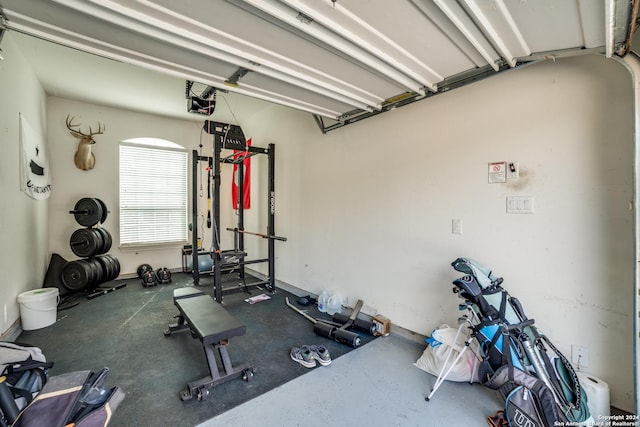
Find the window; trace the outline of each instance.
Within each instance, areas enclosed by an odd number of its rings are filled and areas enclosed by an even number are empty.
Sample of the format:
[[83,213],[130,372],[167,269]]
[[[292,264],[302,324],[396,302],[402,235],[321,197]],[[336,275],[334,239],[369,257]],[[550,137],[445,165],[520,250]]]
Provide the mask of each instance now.
[[167,143],[180,147],[168,141],[152,144],[146,139],[128,140],[123,142],[135,144],[120,144],[120,170],[119,174],[120,192],[120,245],[127,246],[172,243],[181,243],[187,241],[187,172],[188,156],[186,151],[167,147]]

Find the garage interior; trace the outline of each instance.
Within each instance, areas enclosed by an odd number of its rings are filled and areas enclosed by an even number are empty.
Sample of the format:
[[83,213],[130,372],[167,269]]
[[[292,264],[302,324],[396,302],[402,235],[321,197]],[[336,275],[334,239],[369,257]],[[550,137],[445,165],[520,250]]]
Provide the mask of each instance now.
[[[202,130],[205,120],[238,125],[255,146],[276,145],[275,200],[267,192],[267,161],[259,156],[252,159],[251,205],[244,222],[247,230],[268,234],[267,211],[275,206],[275,233],[288,239],[276,243],[275,268],[279,295],[319,295],[324,291],[341,294],[345,308],[363,299],[365,312],[391,318],[393,333],[336,358],[335,369],[384,344],[407,348],[415,362],[430,332],[443,324],[456,325],[458,314],[450,283],[459,276],[450,263],[461,256],[479,260],[504,277],[506,289],[521,300],[536,323],[569,358],[579,348],[589,356],[579,369],[607,382],[613,408],[638,413],[638,375],[637,182],[637,57],[633,50],[638,1],[407,0],[395,2],[344,0],[194,1],[180,6],[167,1],[90,1],[0,0],[0,94],[0,129],[5,140],[0,181],[5,199],[1,209],[3,292],[2,340],[47,335],[67,313],[59,311],[56,325],[31,332],[21,332],[19,294],[42,287],[54,253],[73,261],[69,237],[79,226],[69,212],[82,197],[99,197],[110,209],[107,226],[114,240],[110,252],[120,261],[119,281],[128,286],[90,302],[117,312],[119,295],[164,295],[164,309],[152,315],[160,333],[175,313],[170,291],[177,285],[141,286],[135,272],[142,263],[168,268],[181,279],[183,246],[191,240],[165,245],[123,245],[120,240],[119,146],[133,138],[154,137],[176,142],[187,152],[212,153],[212,137]],[[46,199],[28,198],[21,186],[22,162],[20,116],[41,136],[52,181]],[[232,165],[221,166],[220,246],[232,248],[237,218],[231,202]],[[64,122],[69,115],[84,127],[104,125],[104,132],[93,137],[94,168],[79,170],[73,160],[78,143]],[[202,228],[203,247],[211,246],[216,237],[202,223],[208,211],[206,194],[187,198],[188,222]],[[399,380],[394,393],[422,403],[433,378],[409,365],[424,388],[405,392]],[[259,258],[267,257],[268,239],[246,237],[246,253]],[[490,164],[514,164],[515,172],[503,181],[488,173]],[[211,115],[193,113],[191,97],[216,101]],[[249,271],[259,279],[268,275],[266,264],[254,264]],[[509,201],[526,200],[526,213],[511,212]],[[483,395],[494,405],[490,391],[474,386],[472,396]],[[225,300],[228,306],[245,304],[239,294]],[[294,381],[322,375],[318,368]],[[108,366],[111,361],[91,360],[91,365]],[[292,316],[306,328],[311,326],[300,316]],[[283,319],[292,312],[280,303]],[[136,399],[127,395],[122,406]]]

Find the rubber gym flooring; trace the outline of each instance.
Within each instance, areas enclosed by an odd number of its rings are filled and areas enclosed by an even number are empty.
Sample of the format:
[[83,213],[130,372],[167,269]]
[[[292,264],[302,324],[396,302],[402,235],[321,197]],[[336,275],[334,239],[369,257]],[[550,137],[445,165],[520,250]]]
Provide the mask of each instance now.
[[[62,307],[78,302],[76,306],[59,310],[56,324],[38,330],[22,332],[17,341],[41,347],[48,361],[55,362],[49,376],[80,370],[98,370],[105,366],[110,369],[107,385],[120,387],[127,395],[115,413],[110,426],[194,426],[310,371],[289,358],[290,347],[305,344],[322,344],[327,346],[333,359],[352,351],[351,347],[314,334],[312,323],[285,305],[285,296],[295,305],[297,297],[281,289],[270,295],[271,299],[253,304],[243,301],[251,295],[241,292],[224,297],[224,305],[230,313],[246,326],[246,335],[230,339],[228,350],[234,368],[250,362],[257,370],[250,382],[236,379],[214,387],[208,400],[181,401],[179,394],[188,382],[210,375],[201,343],[187,331],[176,332],[169,336],[162,334],[168,325],[175,322],[176,308],[173,303],[173,289],[192,285],[193,281],[190,274],[174,273],[172,283],[145,288],[138,279],[112,281],[101,285],[107,289],[126,282],[125,287],[90,300],[83,295],[65,296]],[[198,289],[213,295],[212,278],[201,278]],[[239,281],[236,273],[222,275],[225,286],[237,286]],[[305,307],[313,317],[329,317],[311,306]],[[374,339],[370,335],[361,333],[363,345]],[[254,290],[253,295],[262,293]]]

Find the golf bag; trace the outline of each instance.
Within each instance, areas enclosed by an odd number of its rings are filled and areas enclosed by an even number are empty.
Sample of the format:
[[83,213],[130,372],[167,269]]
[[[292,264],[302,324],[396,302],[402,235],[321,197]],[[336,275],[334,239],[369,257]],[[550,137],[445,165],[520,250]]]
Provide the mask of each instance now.
[[476,314],[477,323],[472,327],[472,334],[478,343],[481,362],[478,372],[479,379],[485,386],[499,391],[506,401],[505,414],[510,426],[549,427],[570,422],[580,423],[593,421],[589,414],[586,395],[571,364],[543,333],[534,326],[534,320],[527,317],[518,299],[510,295],[502,286],[503,280],[482,264],[467,258],[459,258],[452,262],[452,267],[466,275],[453,281],[455,291]]

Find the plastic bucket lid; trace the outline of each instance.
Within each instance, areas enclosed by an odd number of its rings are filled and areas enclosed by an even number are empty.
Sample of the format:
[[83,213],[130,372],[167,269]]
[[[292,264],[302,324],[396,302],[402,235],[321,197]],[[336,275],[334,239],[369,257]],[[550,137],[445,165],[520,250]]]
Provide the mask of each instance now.
[[55,296],[57,298],[59,292],[59,288],[43,288],[24,292],[18,295],[18,303],[33,302],[39,302],[48,300]]

